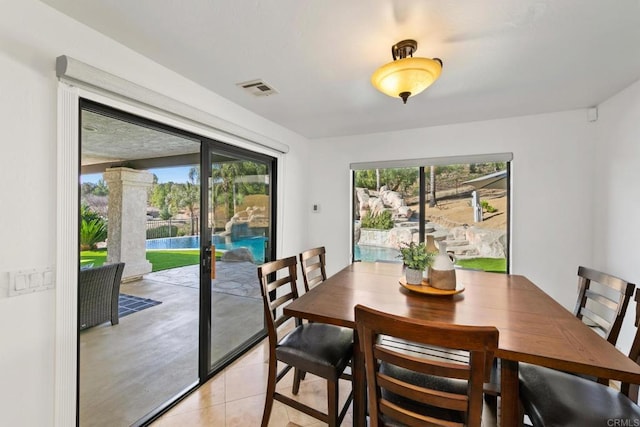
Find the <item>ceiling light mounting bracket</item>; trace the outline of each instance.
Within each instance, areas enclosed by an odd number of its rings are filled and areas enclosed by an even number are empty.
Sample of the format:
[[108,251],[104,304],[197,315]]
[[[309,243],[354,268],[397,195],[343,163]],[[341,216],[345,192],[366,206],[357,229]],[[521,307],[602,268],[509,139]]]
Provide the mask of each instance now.
[[409,57],[413,57],[413,53],[417,50],[417,42],[414,40],[408,39],[399,42],[392,46],[392,54],[393,60],[403,59]]

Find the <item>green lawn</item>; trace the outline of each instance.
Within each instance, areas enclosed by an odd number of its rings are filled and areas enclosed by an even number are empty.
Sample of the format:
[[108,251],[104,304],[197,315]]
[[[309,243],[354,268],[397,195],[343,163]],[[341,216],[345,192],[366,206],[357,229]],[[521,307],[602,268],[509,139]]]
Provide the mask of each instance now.
[[[191,265],[199,264],[200,254],[199,250],[195,249],[193,250],[150,250],[146,252],[146,258],[152,265],[152,272]],[[80,251],[80,259],[81,265],[92,263],[94,267],[102,266],[106,259],[107,253],[106,249],[91,251]],[[216,252],[216,256],[218,259],[221,253]]]
[[[152,271],[158,271],[185,266],[199,264],[199,250],[193,250],[150,250],[146,252],[146,258],[152,265]],[[502,258],[473,258],[475,259],[459,260],[455,263],[460,267],[493,272],[506,273],[506,259]],[[107,252],[105,248],[93,251],[81,251],[80,254],[81,265],[92,263],[94,267],[101,266],[106,260]],[[219,259],[222,253],[216,250],[216,258]]]
[[491,272],[495,272],[506,273],[506,258],[472,258],[474,259],[458,260],[455,264],[459,266],[465,268],[481,270]]

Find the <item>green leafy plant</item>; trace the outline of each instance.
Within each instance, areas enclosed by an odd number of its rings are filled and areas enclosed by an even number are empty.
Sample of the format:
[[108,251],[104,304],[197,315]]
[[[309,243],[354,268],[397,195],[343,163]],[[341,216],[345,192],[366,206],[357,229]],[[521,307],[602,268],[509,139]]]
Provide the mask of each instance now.
[[88,204],[82,203],[80,209],[80,216],[82,220],[91,221],[92,221],[96,219],[102,219],[102,218],[99,213],[91,209],[91,208]]
[[105,241],[107,237],[107,225],[105,221],[99,218],[87,221],[86,219],[82,219],[80,229],[80,250],[96,249],[97,243]]
[[483,201],[482,199],[481,204],[482,209],[489,213],[493,213],[497,211],[497,209],[484,200]]
[[160,210],[159,214],[161,219],[163,220],[167,220],[171,219],[173,215],[172,214],[169,209],[168,206],[163,206]]
[[95,249],[98,242],[104,242],[107,238],[107,225],[106,220],[101,217],[98,213],[94,211],[86,204],[82,204],[80,208],[80,214],[81,220],[79,237],[81,250]]
[[412,269],[419,270],[423,270],[431,265],[437,253],[428,251],[424,242],[419,243],[411,242],[409,244],[405,244],[399,248],[400,253],[399,257],[401,257],[405,266]]
[[366,213],[361,220],[361,227],[364,228],[377,229],[386,230],[390,229],[394,227],[394,223],[391,211],[383,211],[378,214],[374,215],[369,212]]

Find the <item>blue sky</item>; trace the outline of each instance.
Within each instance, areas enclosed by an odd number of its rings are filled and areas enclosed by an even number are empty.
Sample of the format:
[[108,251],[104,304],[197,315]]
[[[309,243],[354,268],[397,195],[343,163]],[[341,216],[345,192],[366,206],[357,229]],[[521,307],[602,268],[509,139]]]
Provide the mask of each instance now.
[[[188,173],[192,166],[185,166],[183,167],[162,168],[154,169],[149,169],[149,172],[154,173],[158,178],[158,183],[165,183],[169,182],[180,183],[185,183],[188,179]],[[102,178],[102,173],[98,173],[96,174],[87,174],[81,176],[81,182],[83,183],[87,182],[96,183]]]

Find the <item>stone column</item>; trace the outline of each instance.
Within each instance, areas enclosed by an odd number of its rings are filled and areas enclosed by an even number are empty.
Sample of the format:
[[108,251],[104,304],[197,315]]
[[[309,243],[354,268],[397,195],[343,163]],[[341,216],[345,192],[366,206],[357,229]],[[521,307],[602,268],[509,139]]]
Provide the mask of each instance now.
[[125,262],[125,266],[122,278],[124,282],[140,279],[145,274],[152,271],[152,266],[146,259],[146,223],[147,191],[153,181],[153,174],[147,171],[137,170],[124,167],[108,168],[103,175],[109,189],[108,212],[108,226],[107,263]]

